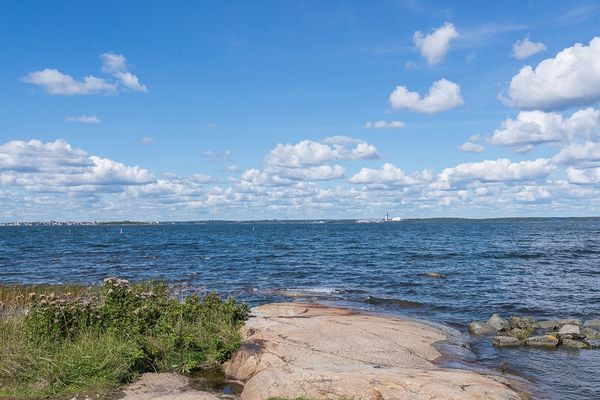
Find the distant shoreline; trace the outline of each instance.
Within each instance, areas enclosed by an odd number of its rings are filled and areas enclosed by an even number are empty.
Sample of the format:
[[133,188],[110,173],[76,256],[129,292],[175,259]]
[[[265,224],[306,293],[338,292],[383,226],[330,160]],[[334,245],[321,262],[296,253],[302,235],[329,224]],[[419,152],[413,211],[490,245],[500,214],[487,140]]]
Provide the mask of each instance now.
[[[361,219],[359,217],[354,219],[271,219],[249,220],[215,220],[169,221],[131,221],[127,220],[121,221],[22,221],[0,222],[0,227],[29,226],[93,226],[116,225],[196,225],[219,224],[313,224],[321,223],[330,224],[353,223]],[[600,216],[587,216],[565,217],[487,217],[483,218],[449,217],[407,218],[397,222],[460,222],[483,221],[536,221],[559,220],[600,220]]]

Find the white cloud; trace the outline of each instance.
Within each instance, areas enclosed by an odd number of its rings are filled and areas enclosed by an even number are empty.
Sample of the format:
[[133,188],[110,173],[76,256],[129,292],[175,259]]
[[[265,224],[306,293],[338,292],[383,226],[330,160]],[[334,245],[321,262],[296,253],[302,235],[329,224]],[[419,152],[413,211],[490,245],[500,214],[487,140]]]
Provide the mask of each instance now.
[[576,44],[561,51],[553,58],[549,58],[540,62],[535,69],[530,66],[525,66],[511,80],[508,91],[508,103],[516,108],[545,110],[556,109],[563,109],[575,106],[588,105],[598,102],[600,98],[600,37],[594,37],[588,45]]
[[460,164],[454,167],[444,169],[439,175],[439,179],[437,183],[438,188],[446,189],[456,184],[475,182],[514,182],[535,180],[547,177],[552,172],[554,168],[547,159],[539,159],[536,160],[513,162],[507,159],[487,160],[479,162],[467,163]]
[[279,175],[273,175],[266,172],[255,169],[249,169],[244,172],[241,177],[241,182],[246,185],[263,187],[266,186],[286,186],[294,184],[293,180],[280,177]]
[[81,81],[75,80],[72,76],[62,73],[55,69],[47,69],[31,72],[22,78],[23,82],[39,86],[50,95],[62,95],[66,96],[77,95],[104,94],[111,94],[117,91],[117,84],[108,82],[106,80],[92,76],[87,76]]
[[567,177],[569,182],[574,184],[581,185],[589,185],[600,184],[600,168],[578,169],[573,167],[569,167],[566,171]]
[[516,194],[515,198],[517,201],[524,202],[538,202],[541,200],[549,199],[551,196],[551,194],[546,188],[538,186],[525,186]]
[[512,49],[512,57],[518,60],[522,60],[527,58],[538,53],[546,50],[546,46],[540,42],[532,42],[528,36],[522,40],[518,40],[513,44]]
[[[120,187],[128,185],[137,185],[149,183],[154,180],[152,173],[136,166],[128,166],[122,163],[101,157],[88,155],[84,150],[72,147],[66,142],[62,140],[44,143],[34,139],[28,142],[16,140],[0,145],[0,184],[10,186],[18,186],[30,191],[68,192],[77,190],[94,191],[118,191]],[[111,187],[105,190],[100,187]]]
[[493,146],[507,146],[524,150],[531,150],[534,145],[544,143],[568,141],[578,138],[589,138],[600,137],[600,110],[592,108],[587,108],[573,113],[570,117],[566,118],[557,113],[550,113],[539,111],[528,111],[520,112],[515,120],[510,118],[502,122],[501,127],[495,131],[490,141]]
[[271,174],[275,174],[283,178],[301,181],[322,181],[343,178],[345,170],[341,165],[319,165],[303,168],[284,168],[268,169],[267,172]]
[[559,164],[575,165],[586,168],[596,167],[600,167],[600,143],[596,142],[587,142],[583,144],[572,143],[562,149],[557,155],[553,157],[552,161]]
[[[83,215],[91,219],[141,219],[145,220],[202,219],[215,212],[217,218],[237,219],[252,218],[321,218],[330,217],[353,218],[381,216],[388,210],[394,215],[421,216],[447,215],[449,205],[455,216],[494,216],[568,214],[586,215],[600,213],[600,165],[598,143],[591,139],[583,143],[564,141],[560,153],[553,158],[515,162],[505,159],[460,164],[440,171],[406,171],[390,163],[369,169],[363,163],[344,181],[345,167],[341,161],[368,154],[357,148],[366,146],[363,140],[342,136],[332,136],[314,143],[329,147],[318,159],[303,157],[301,142],[289,146],[297,157],[294,166],[265,164],[264,169],[248,169],[239,177],[228,177],[225,181],[199,172],[185,177],[163,172],[157,180],[150,171],[87,153],[61,140],[45,143],[38,141],[11,141],[0,145],[0,220],[78,219]],[[468,140],[476,145],[481,138],[476,135]]]
[[447,22],[443,26],[424,36],[420,31],[416,31],[413,36],[413,41],[416,47],[427,60],[428,64],[432,65],[440,63],[446,55],[451,41],[459,37],[459,34],[452,23]]
[[386,163],[379,169],[363,168],[349,179],[351,183],[360,184],[381,184],[404,185],[414,185],[423,181],[423,176],[413,175],[412,176],[407,174],[399,168],[390,163]]
[[485,148],[480,144],[469,141],[468,141],[464,143],[459,147],[463,152],[474,153],[481,153],[485,151]]
[[232,151],[228,149],[221,153],[211,150],[205,150],[202,154],[205,161],[208,162],[216,163],[227,162],[231,161],[232,155]]
[[364,125],[366,129],[393,129],[402,128],[405,126],[404,122],[398,121],[385,121],[380,121],[372,122],[368,122]]
[[420,94],[416,92],[410,92],[405,86],[397,86],[390,96],[389,100],[392,107],[397,110],[407,109],[408,110],[423,113],[435,113],[451,109],[459,106],[464,103],[460,93],[460,86],[457,84],[445,79],[441,79],[433,83],[425,97],[421,98]]
[[335,161],[369,159],[377,159],[379,155],[375,147],[362,140],[341,136],[336,136],[323,139],[321,142],[309,140],[304,140],[296,144],[279,144],[269,152],[265,159],[266,166],[273,167],[301,168],[299,167],[322,165]]
[[128,67],[126,59],[123,55],[120,55],[110,52],[101,54],[102,66],[102,70],[107,73],[111,74],[118,79],[123,86],[134,91],[147,93],[149,91],[145,85],[140,83],[138,77],[128,71]]
[[145,145],[149,145],[154,143],[154,139],[151,137],[145,137],[141,139],[141,143]]
[[89,116],[85,115],[80,115],[82,116],[69,116],[65,117],[65,121],[70,122],[79,122],[84,123],[97,124],[101,122],[101,121],[97,116],[93,115]]
[[48,68],[38,71],[31,72],[22,78],[23,82],[35,85],[40,87],[50,95],[61,95],[65,96],[80,95],[105,94],[114,94],[121,88],[125,88],[130,90],[144,93],[148,91],[147,87],[139,82],[138,77],[129,72],[125,57],[112,53],[105,53],[100,56],[102,61],[102,71],[112,75],[117,81],[100,78],[90,75],[85,77],[81,80],[76,80],[72,76],[63,73],[55,69]]

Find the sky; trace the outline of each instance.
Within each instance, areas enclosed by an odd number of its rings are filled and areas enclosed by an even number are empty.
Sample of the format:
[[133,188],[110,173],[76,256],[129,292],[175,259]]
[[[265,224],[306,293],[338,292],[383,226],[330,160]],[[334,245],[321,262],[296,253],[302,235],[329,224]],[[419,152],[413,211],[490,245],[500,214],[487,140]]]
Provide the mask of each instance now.
[[436,217],[600,216],[600,3],[596,1],[317,1],[127,1],[63,1],[47,2],[3,0],[0,9],[0,222],[60,220],[145,220],[381,218],[388,214],[407,218]]

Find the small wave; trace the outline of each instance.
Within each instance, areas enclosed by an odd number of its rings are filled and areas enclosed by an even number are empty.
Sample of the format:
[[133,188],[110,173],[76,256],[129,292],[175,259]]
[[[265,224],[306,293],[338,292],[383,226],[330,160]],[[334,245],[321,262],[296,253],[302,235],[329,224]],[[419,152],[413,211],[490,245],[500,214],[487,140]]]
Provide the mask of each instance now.
[[283,289],[280,291],[285,292],[301,294],[305,293],[306,294],[340,294],[345,292],[334,288],[326,287],[316,287],[312,288],[291,288]]
[[391,305],[400,307],[405,308],[419,308],[424,306],[424,304],[418,302],[407,300],[403,300],[395,298],[384,298],[373,296],[369,296],[363,300],[366,303],[374,305]]

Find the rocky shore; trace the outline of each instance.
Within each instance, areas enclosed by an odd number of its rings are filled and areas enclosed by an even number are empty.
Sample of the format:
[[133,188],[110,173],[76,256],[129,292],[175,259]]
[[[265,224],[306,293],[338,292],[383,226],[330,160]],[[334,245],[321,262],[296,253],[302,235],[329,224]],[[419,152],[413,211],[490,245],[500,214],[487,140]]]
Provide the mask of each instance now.
[[433,345],[447,339],[446,333],[440,328],[410,320],[355,313],[347,309],[295,303],[267,304],[252,310],[253,316],[243,328],[243,345],[233,357],[226,370],[228,375],[245,383],[241,398],[245,400],[267,399],[271,397],[321,399],[335,399],[344,398],[377,400],[390,399],[519,399],[527,397],[514,388],[514,381],[490,372],[442,368],[433,363],[442,355]]
[[486,323],[476,321],[469,323],[469,333],[476,335],[486,335],[493,336],[492,341],[493,345],[499,347],[507,347],[526,346],[542,348],[555,348],[559,346],[576,349],[595,349],[600,348],[600,320],[589,320],[582,322],[575,319],[545,320],[536,321],[528,317],[512,316],[506,320],[502,318],[497,314],[493,314]]
[[[488,371],[442,368],[434,362],[443,355],[433,345],[447,340],[450,329],[411,320],[356,313],[347,309],[300,303],[275,303],[252,309],[252,316],[242,329],[243,339],[242,345],[227,365],[226,373],[230,378],[243,383],[242,400],[293,399],[300,398],[313,400],[360,399],[368,400],[407,399],[450,399],[463,400],[476,399],[507,400],[528,399],[523,382]],[[159,400],[180,400],[195,399],[215,400],[232,397],[212,394],[194,389],[187,378],[176,374],[146,374],[138,381],[123,390],[124,399]]]

